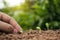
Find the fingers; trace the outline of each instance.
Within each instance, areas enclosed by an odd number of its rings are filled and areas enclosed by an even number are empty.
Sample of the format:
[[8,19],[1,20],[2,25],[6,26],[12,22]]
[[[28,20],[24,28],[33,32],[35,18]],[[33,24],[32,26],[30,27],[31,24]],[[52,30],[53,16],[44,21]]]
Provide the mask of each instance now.
[[1,20],[10,24],[19,32],[20,32],[24,31],[22,29],[16,21],[11,17],[4,13],[0,12],[0,18]]
[[22,29],[18,24],[12,17],[9,22],[12,26],[13,24],[13,26],[17,31],[22,33],[24,31]]
[[4,13],[0,12],[0,20],[4,21],[5,22],[10,22],[8,21],[12,18],[11,17]]
[[0,31],[8,32],[9,34],[9,32],[12,33],[13,33],[14,30],[13,26],[4,22],[0,21]]

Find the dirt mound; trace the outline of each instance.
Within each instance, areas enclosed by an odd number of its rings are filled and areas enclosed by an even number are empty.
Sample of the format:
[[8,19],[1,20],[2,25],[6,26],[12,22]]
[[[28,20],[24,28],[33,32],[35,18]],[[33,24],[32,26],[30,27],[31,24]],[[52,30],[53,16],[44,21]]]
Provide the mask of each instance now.
[[0,32],[0,40],[60,40],[60,30],[54,30],[56,31],[51,30],[43,31],[39,30],[41,31],[37,30],[28,30],[30,31],[26,31],[21,34],[8,34]]

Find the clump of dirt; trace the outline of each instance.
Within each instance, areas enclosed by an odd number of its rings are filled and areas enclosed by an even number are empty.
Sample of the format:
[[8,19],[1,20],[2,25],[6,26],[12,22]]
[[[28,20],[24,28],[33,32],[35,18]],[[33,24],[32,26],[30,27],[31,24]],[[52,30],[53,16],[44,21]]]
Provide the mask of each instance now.
[[40,30],[30,30],[26,31],[21,34],[8,34],[0,32],[0,40],[60,40],[60,30],[54,30],[56,31],[52,30],[48,30],[46,31]]

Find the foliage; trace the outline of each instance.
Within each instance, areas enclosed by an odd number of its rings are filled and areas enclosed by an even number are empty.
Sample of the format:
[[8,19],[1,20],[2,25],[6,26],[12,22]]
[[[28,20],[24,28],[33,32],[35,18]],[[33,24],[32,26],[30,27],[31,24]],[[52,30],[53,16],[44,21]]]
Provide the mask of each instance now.
[[1,11],[6,13],[15,18],[16,20],[19,24],[20,26],[21,24],[21,26],[24,30],[35,29],[40,29],[44,30],[49,29],[47,30],[51,29],[56,30],[54,29],[59,29],[60,27],[60,1],[58,0],[25,0],[25,3],[18,6],[12,7],[8,7],[7,3],[4,1],[5,7],[6,8],[0,9],[0,11]]

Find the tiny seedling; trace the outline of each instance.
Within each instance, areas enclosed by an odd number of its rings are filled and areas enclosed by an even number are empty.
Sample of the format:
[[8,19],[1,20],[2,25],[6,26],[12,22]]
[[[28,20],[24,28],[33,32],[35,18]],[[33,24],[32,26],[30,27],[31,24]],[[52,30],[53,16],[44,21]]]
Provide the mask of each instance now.
[[49,29],[49,24],[48,23],[45,24],[47,28],[48,31]]
[[36,27],[37,30],[41,30],[41,28],[40,27]]

